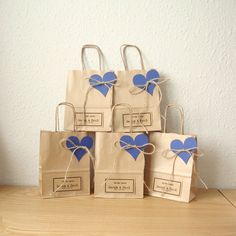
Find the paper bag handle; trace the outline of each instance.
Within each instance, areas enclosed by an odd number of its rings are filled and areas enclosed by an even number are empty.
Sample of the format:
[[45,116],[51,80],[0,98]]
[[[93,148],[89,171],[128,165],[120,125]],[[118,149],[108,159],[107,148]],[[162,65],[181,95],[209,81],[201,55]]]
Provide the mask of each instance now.
[[81,50],[81,55],[82,69],[85,70],[86,70],[86,68],[84,58],[85,50],[88,49],[95,49],[97,51],[99,58],[99,68],[100,72],[102,70],[102,66],[103,54],[100,48],[101,47],[99,47],[96,45],[90,44],[86,44],[85,46],[84,44]]
[[61,102],[63,103],[59,103],[56,108],[55,115],[55,130],[56,132],[60,130],[59,119],[59,107],[63,105],[63,106],[67,106],[71,108],[73,112],[73,131],[77,130],[76,129],[76,115],[75,108],[73,104],[68,102]]
[[113,119],[114,121],[113,116],[114,118],[114,112],[115,108],[119,106],[124,106],[122,107],[128,108],[129,112],[130,120],[130,127],[129,125],[130,129],[130,133],[133,133],[132,117],[132,108],[129,104],[125,103],[118,103],[120,104],[116,104],[112,107],[111,112],[112,125],[111,123],[112,127],[112,132],[114,132],[114,124]]
[[128,66],[126,53],[126,49],[129,47],[135,48],[138,51],[140,58],[141,69],[144,70],[145,70],[143,59],[141,51],[136,45],[124,44],[120,46],[120,52],[121,56],[124,66],[124,67],[126,71],[128,70]]
[[184,134],[184,113],[183,109],[180,105],[170,104],[166,106],[164,116],[164,133],[168,132],[167,131],[167,115],[169,108],[174,108],[178,110],[180,118],[180,123],[181,121],[180,128],[180,134]]

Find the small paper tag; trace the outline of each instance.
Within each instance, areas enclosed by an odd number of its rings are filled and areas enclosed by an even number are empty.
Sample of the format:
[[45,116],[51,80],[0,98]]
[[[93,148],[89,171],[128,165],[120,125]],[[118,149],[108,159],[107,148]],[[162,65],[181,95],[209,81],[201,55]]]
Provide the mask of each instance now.
[[[132,126],[135,127],[136,127],[140,126],[140,123],[144,125],[145,126],[151,126],[152,124],[152,118],[151,113],[133,113],[132,116]],[[130,114],[123,114],[123,127],[130,127]]]
[[81,189],[81,177],[67,177],[67,178],[64,184],[64,177],[61,178],[53,178],[53,192],[62,184],[63,184],[60,189],[57,190],[57,192],[74,191],[80,191]]
[[153,187],[153,191],[159,192],[171,195],[180,196],[181,186],[181,182],[166,179],[158,178],[154,178]]
[[[89,126],[103,126],[103,113],[87,113],[87,111],[85,115],[81,112],[77,112],[76,115],[76,126],[82,126],[80,125]],[[83,121],[84,119],[84,123]]]
[[108,193],[134,193],[135,189],[135,184],[134,179],[108,179],[105,185],[105,192]]

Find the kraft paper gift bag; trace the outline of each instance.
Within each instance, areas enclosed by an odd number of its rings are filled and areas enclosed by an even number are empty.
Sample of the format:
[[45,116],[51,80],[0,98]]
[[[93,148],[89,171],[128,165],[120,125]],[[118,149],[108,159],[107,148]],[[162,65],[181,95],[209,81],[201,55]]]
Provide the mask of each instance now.
[[148,141],[148,135],[141,133],[132,133],[132,126],[130,126],[130,133],[113,133],[97,132],[96,135],[95,153],[96,157],[95,168],[95,188],[94,193],[95,197],[112,198],[143,198],[144,172],[145,159],[144,154],[150,154],[153,152],[146,152],[145,149],[148,145],[154,148]]
[[[83,45],[81,52],[81,58],[83,70],[76,70],[70,71],[69,76],[67,81],[66,96],[66,101],[73,104],[75,106],[76,114],[76,130],[81,131],[111,131],[110,123],[111,115],[111,109],[113,102],[113,87],[117,80],[116,74],[112,71],[104,71],[102,65],[104,64],[103,59],[103,55],[101,50],[98,46],[94,45]],[[99,70],[87,70],[85,66],[84,57],[85,50],[89,48],[97,50],[99,58]],[[72,129],[73,121],[71,113],[71,110],[67,108],[65,111],[65,129]]]
[[68,131],[58,131],[59,122],[58,115],[59,106],[64,105],[69,107],[73,110],[72,114],[75,114],[73,105],[68,103],[61,103],[57,106],[55,118],[56,117],[55,131],[41,131],[40,136],[40,170],[39,168],[40,177],[39,175],[40,191],[43,198],[66,197],[80,195],[90,195],[90,159],[93,160],[94,144],[94,138],[86,132]]
[[[149,139],[155,146],[157,151],[148,158],[146,158],[145,177],[145,181],[149,188],[147,192],[149,195],[178,201],[187,202],[191,201],[195,196],[195,181],[197,176],[196,165],[196,158],[201,155],[199,152],[197,144],[197,139],[195,135],[184,134],[184,117],[183,110],[180,106],[172,105],[168,105],[165,110],[164,133],[154,132],[150,133]],[[167,133],[167,112],[170,107],[173,107],[179,109],[181,120],[181,130],[180,134],[174,133]],[[206,186],[204,182],[202,183]]]
[[[142,55],[140,50],[137,46],[133,45],[128,45],[126,44],[121,46],[120,50],[125,69],[125,70],[117,72],[117,77],[118,85],[114,89],[114,104],[125,103],[130,104],[133,110],[132,120],[134,132],[147,131],[157,131],[161,130],[160,101],[161,103],[162,95],[161,90],[159,85],[164,82],[165,82],[165,78],[160,78],[159,72],[155,69],[146,70],[144,66]],[[129,115],[124,108],[118,108],[115,113],[114,128],[115,132],[128,132],[129,130],[130,120]],[[135,48],[138,52],[140,57],[141,69],[135,70],[129,70],[128,67],[126,53],[126,49],[130,47]]]

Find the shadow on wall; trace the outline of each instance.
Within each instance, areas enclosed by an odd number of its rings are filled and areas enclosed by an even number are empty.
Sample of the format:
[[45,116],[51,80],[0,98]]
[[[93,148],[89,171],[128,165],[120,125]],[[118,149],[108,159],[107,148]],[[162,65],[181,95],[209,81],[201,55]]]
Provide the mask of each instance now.
[[[0,171],[1,169],[0,174],[0,184],[6,184],[11,181],[7,179],[6,180],[7,173],[11,172],[10,171],[10,162],[8,158],[8,153],[5,147],[7,146],[5,145],[4,144],[4,140],[1,136],[0,149],[0,167],[1,165]],[[0,133],[2,133],[1,131]]]
[[[207,140],[202,137],[200,137],[196,134],[198,138],[198,144],[200,149],[203,153],[203,156],[198,158],[197,163],[198,169],[198,173],[203,180],[206,184],[207,186],[216,187],[217,187],[218,180],[217,177],[220,170],[220,166],[219,163],[215,160],[219,159],[217,155],[219,155],[215,146],[212,146],[213,141],[211,136],[211,140]],[[178,133],[180,129],[180,120],[178,112],[177,113],[175,109],[168,111],[168,118],[167,125],[168,127],[167,132],[176,132]],[[168,97],[169,92],[172,91],[173,84],[169,81],[167,81],[167,83],[162,84],[161,87],[162,93],[163,95],[161,107],[161,114],[164,115],[164,111],[166,106],[174,101],[170,101]],[[203,188],[205,187],[200,183],[198,179],[198,187]],[[162,75],[165,78],[171,79],[166,75]],[[186,124],[189,122],[185,118],[184,123]],[[175,103],[179,105],[180,105],[177,100]],[[162,123],[162,128],[163,126],[163,121]],[[184,112],[185,110],[183,106]]]
[[[215,147],[216,146],[212,147],[211,148],[210,143],[214,142],[211,140],[209,141],[205,140],[203,141],[200,137],[199,140],[199,146],[204,155],[198,159],[198,171],[200,175],[203,180],[207,185],[212,187],[217,188],[219,184],[218,176],[220,169],[220,164],[215,160],[219,160],[219,157],[217,156],[219,153]],[[199,186],[199,187],[203,187],[200,183]]]
[[[219,163],[216,162],[218,161],[213,161],[218,159],[217,157],[218,153],[215,147],[211,147],[210,143],[212,143],[212,139],[208,142],[199,137],[198,142],[199,140],[199,146],[204,155],[204,156],[199,158],[197,164],[198,168],[198,172],[201,177],[206,184],[213,187],[217,187],[218,180],[217,178],[217,174],[219,171]],[[168,94],[174,89],[173,83],[171,83],[171,79],[167,74],[159,73],[162,78],[168,79],[170,80],[165,83],[161,84],[160,86],[162,93],[161,110],[161,114],[164,115],[164,112],[167,105],[171,103],[176,103],[174,104],[181,105],[178,101],[170,101]],[[180,121],[178,111],[177,113],[175,109],[168,111],[168,119],[167,123],[168,127],[167,132],[176,132],[178,133],[180,129]],[[145,64],[149,65],[148,66],[147,68],[151,68],[148,62],[148,60],[144,55],[143,57],[145,61]],[[198,186],[201,188],[205,187],[198,181]],[[164,123],[162,118],[162,128]],[[189,122],[185,118],[185,123]]]

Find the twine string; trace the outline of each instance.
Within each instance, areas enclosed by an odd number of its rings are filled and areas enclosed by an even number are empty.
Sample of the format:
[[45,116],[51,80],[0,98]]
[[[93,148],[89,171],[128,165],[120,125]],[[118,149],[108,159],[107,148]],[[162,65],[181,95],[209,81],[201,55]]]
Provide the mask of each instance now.
[[[154,87],[157,89],[159,96],[159,100],[157,106],[159,106],[162,100],[162,93],[159,85],[167,81],[169,79],[164,79],[158,78],[159,81],[155,81],[156,78],[153,79],[147,82],[147,84],[145,86],[141,85],[137,85],[137,86],[130,89],[129,91],[132,95],[136,95],[142,93],[142,92],[147,90],[149,85],[149,84],[153,84],[157,85]],[[141,114],[143,113],[139,112],[139,123],[144,129],[146,133],[148,133],[148,129],[147,128],[142,121],[141,116]]]
[[131,106],[127,103],[119,103],[115,104],[113,107],[112,105],[111,114],[111,124],[110,124],[112,132],[114,132],[114,113],[116,108],[120,106],[122,106],[128,109],[129,113],[130,121],[129,132],[132,133],[133,133],[133,124],[132,120],[133,110]]
[[[109,89],[113,87],[114,86],[119,86],[116,84],[117,80],[118,79],[114,79],[108,82],[104,81],[100,81],[96,79],[93,79],[93,82],[96,82],[91,85],[89,82],[89,87],[86,92],[84,101],[83,105],[82,120],[82,125],[85,125],[86,123],[86,106],[88,98],[88,96],[91,90],[95,88],[96,86],[103,85],[107,87]],[[84,78],[88,80],[92,78]],[[110,85],[111,87],[107,86]]]
[[[63,181],[59,187],[57,187],[57,188],[54,192],[54,194],[64,185],[67,179],[68,172],[75,153],[78,149],[82,149],[86,151],[89,156],[90,160],[91,159],[93,166],[94,169],[94,162],[95,158],[94,157],[91,153],[90,151],[86,146],[76,145],[72,140],[68,139],[62,139],[60,142],[61,147],[62,147],[69,150],[74,149],[72,153],[71,154],[69,162],[66,169]],[[73,145],[71,147],[67,147],[65,146],[65,142],[69,142]]]
[[[159,96],[159,100],[157,105],[160,105],[163,96],[159,85],[161,85],[161,84],[166,82],[169,79],[161,78],[154,78],[150,80],[144,85],[136,85],[136,86],[131,88],[129,91],[132,95],[136,95],[142,93],[143,91],[147,91],[148,87],[150,84],[154,84],[156,89],[157,89]],[[157,79],[158,79],[158,81],[154,81]]]
[[135,45],[128,44],[124,44],[120,46],[120,52],[121,56],[124,66],[125,70],[127,71],[129,70],[128,67],[126,52],[126,49],[129,47],[134,48],[138,51],[140,59],[141,69],[144,70],[145,70],[142,54],[141,50]]
[[[144,158],[144,155],[152,155],[156,150],[155,146],[151,143],[147,143],[143,145],[132,145],[126,142],[121,140],[116,140],[113,145],[121,150],[127,150],[131,148],[135,148],[139,150],[143,158]],[[113,163],[112,172],[114,172],[116,167],[117,162],[117,158],[115,158]],[[105,180],[102,184],[103,185],[105,185],[109,179],[110,179],[112,174],[110,174]],[[144,148],[145,148],[149,146],[153,149],[149,151],[145,151],[141,149]],[[122,143],[126,146],[120,146],[120,143]],[[144,184],[148,189],[148,187],[144,180]]]
[[100,72],[103,68],[102,68],[104,65],[104,59],[103,54],[100,48],[96,45],[91,44],[87,44],[83,46],[81,50],[81,58],[82,66],[83,70],[86,70],[85,62],[84,59],[85,49],[95,49],[97,51],[99,59],[99,68]]
[[73,113],[73,131],[75,131],[76,123],[76,121],[75,108],[73,104],[68,102],[61,102],[63,103],[59,103],[56,108],[55,115],[55,129],[56,133],[58,131],[60,131],[59,113],[59,107],[61,106],[65,106],[71,108]]
[[[173,159],[173,161],[171,175],[172,179],[174,177],[175,167],[176,161],[179,154],[183,152],[187,152],[188,153],[192,156],[197,157],[195,158],[202,157],[203,155],[203,153],[196,147],[191,147],[193,148],[185,149],[167,149],[162,152],[162,156],[167,159],[169,160]],[[195,164],[195,160],[193,157],[193,172],[206,189],[208,189],[207,185],[206,184],[200,176],[199,173],[196,168]],[[171,155],[168,154],[171,153],[175,153]]]
[[197,178],[199,180],[206,190],[208,190],[208,186],[207,185],[201,177],[198,171],[197,170],[195,160],[193,163],[193,172]]
[[140,126],[144,129],[146,134],[148,134],[148,129],[147,128],[142,121],[142,117],[141,117],[143,113],[139,111],[138,116],[139,119],[138,120]]
[[149,193],[153,192],[152,191],[149,187],[145,181],[143,181],[144,186],[145,186]]
[[178,113],[179,113],[180,123],[180,132],[178,133],[183,134],[184,134],[184,113],[183,108],[179,105],[174,104],[170,104],[166,106],[164,114],[164,119],[163,117],[164,123],[163,132],[166,133],[167,133],[167,125],[168,111],[170,108],[174,108],[177,109]]
[[[144,158],[144,155],[149,155],[153,154],[156,150],[155,145],[151,143],[147,143],[142,145],[133,145],[126,142],[122,140],[118,140],[114,142],[114,146],[121,149],[127,150],[133,148],[134,148],[138,149],[143,156]],[[151,146],[152,150],[148,151],[145,151],[141,148],[146,148]],[[122,144],[120,143],[124,144],[124,146],[123,146],[117,144]]]

